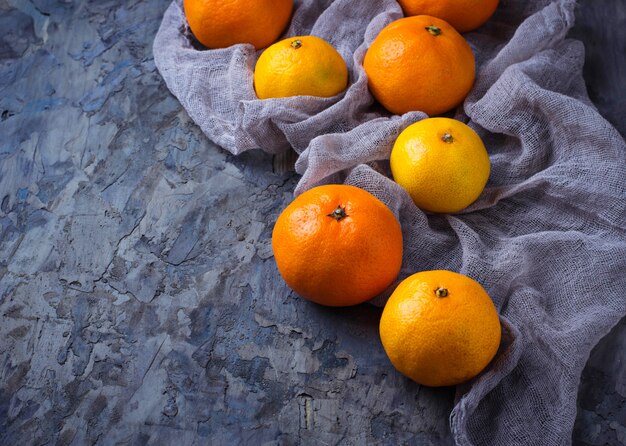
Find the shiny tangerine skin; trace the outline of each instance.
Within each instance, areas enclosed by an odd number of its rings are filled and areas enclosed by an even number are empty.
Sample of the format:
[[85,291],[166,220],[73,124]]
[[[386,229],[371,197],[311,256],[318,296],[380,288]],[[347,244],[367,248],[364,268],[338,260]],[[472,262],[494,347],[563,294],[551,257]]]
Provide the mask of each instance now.
[[499,0],[406,0],[397,0],[403,10],[405,16],[428,15],[440,18],[448,22],[460,33],[471,31],[479,27],[489,20],[497,8]]
[[395,290],[384,307],[379,326],[381,339],[385,352],[396,369],[406,376],[420,384],[433,387],[457,385],[475,377],[491,362],[498,350],[501,338],[501,327],[497,311],[491,299],[480,284],[467,276],[451,271],[438,270],[419,272],[403,280]]
[[484,189],[490,174],[490,161],[488,153],[480,136],[467,125],[457,120],[441,117],[425,119],[411,125],[401,132],[395,142],[390,155],[390,166],[394,180],[407,191],[417,206],[423,210],[439,213],[454,213],[463,210],[477,199]]
[[316,36],[295,36],[280,41],[267,48],[261,55],[256,63],[254,75],[254,87],[259,99],[278,98],[296,96],[332,97],[346,89],[348,82],[348,69],[344,60],[334,47],[324,40]]
[[199,42],[210,49],[225,48],[236,44],[249,43],[257,49],[265,48],[277,40],[288,25],[293,8],[293,0],[257,0],[253,1],[241,0],[184,0],[184,10],[190,29]]
[[403,242],[400,224],[389,208],[374,196],[365,190],[350,185],[325,185],[313,188],[300,195],[284,209],[277,220],[272,233],[272,246],[278,270],[288,286],[301,296],[316,303],[329,306],[346,306],[355,305],[371,299],[389,287],[398,275],[402,262]]
[[431,116],[446,112],[461,104],[472,87],[475,79],[475,62],[473,53],[468,43],[453,27],[443,20],[425,15],[398,19],[383,28],[367,50],[363,64],[368,80],[369,89],[375,98],[390,112],[400,115],[412,111],[422,111]]

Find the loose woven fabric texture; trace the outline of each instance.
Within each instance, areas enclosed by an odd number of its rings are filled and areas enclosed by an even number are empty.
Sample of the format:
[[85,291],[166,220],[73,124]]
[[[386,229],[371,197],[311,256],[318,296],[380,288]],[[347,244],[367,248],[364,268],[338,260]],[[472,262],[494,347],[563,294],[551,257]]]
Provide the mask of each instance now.
[[404,239],[403,267],[397,282],[372,302],[380,306],[399,281],[417,271],[446,268],[470,276],[482,284],[494,301],[503,321],[503,342],[497,357],[479,377],[459,387],[449,424],[458,445],[570,445],[580,375],[592,348],[626,313],[626,144],[617,131],[599,114],[587,96],[583,75],[584,49],[581,43],[565,37],[574,20],[575,0],[502,0],[494,16],[481,28],[465,35],[477,59],[477,81],[463,104],[449,115],[470,125],[481,136],[489,152],[492,168],[487,186],[475,204],[455,215],[426,214],[415,206],[406,192],[389,178],[388,158],[395,138],[407,126],[427,116],[419,111],[395,117],[379,107],[369,92],[362,64],[366,50],[383,26],[403,16],[397,1],[356,2],[350,0],[296,1],[292,19],[283,37],[312,34],[328,40],[346,60],[350,74],[349,89],[334,98],[298,97],[258,101],[253,88],[254,63],[261,52],[246,44],[210,51],[195,43],[186,23],[181,0],[175,0],[167,10],[154,43],[155,62],[168,87],[208,138],[235,155],[254,148],[277,154],[293,148],[299,155],[295,170],[301,175],[295,194],[320,184],[344,182],[369,190],[389,206],[402,224]]

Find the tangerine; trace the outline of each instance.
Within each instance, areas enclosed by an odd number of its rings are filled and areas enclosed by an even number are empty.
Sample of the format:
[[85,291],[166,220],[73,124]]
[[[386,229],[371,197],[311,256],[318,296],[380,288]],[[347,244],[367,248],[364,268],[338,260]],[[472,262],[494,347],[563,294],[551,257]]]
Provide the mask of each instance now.
[[287,26],[293,9],[293,0],[256,0],[251,2],[244,0],[184,0],[184,11],[191,30],[198,41],[208,48],[225,48],[235,44],[246,43],[252,44],[257,49],[264,48],[276,41]]
[[402,261],[402,233],[399,222],[389,208],[377,198],[365,190],[350,185],[325,185],[313,188],[300,195],[284,209],[277,220],[272,233],[272,246],[278,270],[289,287],[303,297],[317,303],[330,306],[346,306],[358,304],[373,298],[390,286],[399,273]]
[[363,65],[368,78],[368,85],[373,96],[389,111],[396,114],[403,114],[410,111],[422,111],[430,115],[441,114],[459,105],[464,99],[473,85],[475,77],[475,61],[471,48],[465,40],[453,27],[443,20],[425,15],[398,19],[389,24],[380,32],[366,52]]
[[254,86],[259,99],[277,98],[303,95],[323,97],[331,97],[341,92],[346,88],[348,81],[348,69],[344,60],[334,47],[324,40],[315,36],[295,36],[280,41],[267,48],[261,55],[256,63],[254,75]]
[[457,120],[441,117],[423,119],[411,125],[402,131],[395,142],[390,155],[390,166],[394,180],[407,191],[417,206],[430,212],[447,213],[457,212],[465,208],[477,199],[484,189],[490,174],[490,161],[489,156],[480,136],[467,125]]
[[493,14],[497,8],[499,0],[432,0],[398,0],[406,16],[427,15],[437,17],[446,21],[452,25],[458,32],[463,33],[476,29],[486,22]]
[[484,369],[494,357],[499,347],[501,336],[501,327],[497,311],[491,299],[480,284],[467,276],[450,271],[440,270],[420,272],[408,277],[399,284],[385,305],[380,322],[380,336],[385,351],[395,368],[403,374],[422,385],[431,386],[447,386],[459,384],[474,377]]

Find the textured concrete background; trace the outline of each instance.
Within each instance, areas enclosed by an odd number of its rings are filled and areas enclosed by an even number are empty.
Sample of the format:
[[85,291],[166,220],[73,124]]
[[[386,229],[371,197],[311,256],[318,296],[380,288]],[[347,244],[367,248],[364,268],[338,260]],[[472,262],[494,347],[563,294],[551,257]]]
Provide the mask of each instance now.
[[[368,305],[339,310],[322,308],[299,299],[280,282],[270,250],[271,227],[281,209],[290,201],[297,176],[272,172],[272,158],[260,152],[234,157],[207,141],[167,90],[153,64],[151,44],[169,0],[80,2],[43,0],[0,0],[0,444],[394,444],[450,445],[448,420],[455,389],[431,389],[414,384],[395,373],[385,356],[376,333],[380,310]],[[624,320],[594,350],[581,382],[574,445],[626,444],[626,324]],[[626,7],[620,0],[598,2],[582,1],[578,24],[572,35],[586,42],[589,52],[585,72],[592,97],[603,114],[624,134],[624,43]]]

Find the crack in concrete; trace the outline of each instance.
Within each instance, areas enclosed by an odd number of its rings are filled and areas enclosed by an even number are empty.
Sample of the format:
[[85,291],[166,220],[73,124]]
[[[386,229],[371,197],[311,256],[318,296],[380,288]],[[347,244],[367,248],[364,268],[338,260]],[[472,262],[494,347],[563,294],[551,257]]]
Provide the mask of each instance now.
[[152,367],[154,363],[164,344],[168,337],[168,335],[165,335],[159,346],[156,351],[147,367],[142,376],[139,384],[127,400],[127,401],[131,401],[134,396],[137,392],[143,385],[145,378]]

